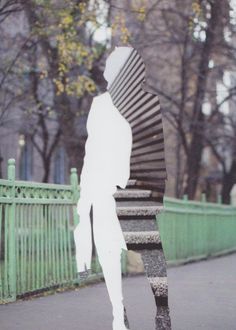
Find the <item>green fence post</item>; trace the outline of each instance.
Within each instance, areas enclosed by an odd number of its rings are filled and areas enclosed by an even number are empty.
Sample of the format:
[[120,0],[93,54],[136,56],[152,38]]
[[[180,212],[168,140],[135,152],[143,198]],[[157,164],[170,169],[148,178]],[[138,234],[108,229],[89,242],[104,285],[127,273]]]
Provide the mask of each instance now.
[[[214,250],[214,243],[215,243],[214,239],[215,227],[211,220],[211,214],[208,215],[209,205],[208,207],[206,193],[202,193],[201,196],[201,200],[202,204],[201,205],[202,211],[202,215],[201,217],[203,221],[201,221],[200,234],[199,238],[200,244],[199,256],[200,254],[204,257],[208,257],[208,255],[211,255],[213,250]],[[205,239],[204,237],[203,235],[205,235]]]
[[[177,221],[175,221],[175,227],[177,227],[178,231],[177,233],[176,242],[178,242],[178,247],[176,244],[176,259],[180,258],[181,259],[188,258],[189,252],[192,248],[191,244],[192,244],[189,234],[190,231],[189,226],[190,225],[189,218],[189,211],[188,198],[188,194],[184,194],[182,198],[183,199],[184,203],[182,207],[185,211],[182,218],[181,222],[179,221],[178,220],[178,216],[176,217]],[[180,233],[182,233],[182,237],[179,241],[179,237],[178,239]],[[179,255],[177,255],[177,254],[179,250]],[[181,247],[181,251],[180,249],[179,247]]]
[[15,236],[16,238],[15,231],[15,159],[9,159],[8,162],[8,180],[10,181],[11,185],[11,202],[9,206],[9,217],[7,220],[10,222],[6,225],[9,225],[9,270],[8,268],[9,274],[9,291],[11,299],[11,301],[15,301],[16,299],[16,265]]
[[79,222],[79,217],[77,211],[76,205],[78,201],[79,197],[79,191],[77,169],[75,168],[71,168],[70,181],[72,189],[72,196],[73,204],[76,204],[74,205],[73,206],[73,213],[74,225],[76,226]]
[[[72,202],[73,222],[74,228],[78,225],[79,221],[79,216],[77,212],[77,203],[79,198],[78,181],[77,169],[75,168],[71,168],[70,180],[72,192]],[[76,264],[75,253],[72,257],[73,261],[72,267],[73,269],[73,273],[74,283],[80,284],[79,283],[79,279],[76,275],[76,269],[77,271]],[[73,245],[75,249],[75,244],[73,239],[72,247]],[[74,237],[74,233],[72,236]]]

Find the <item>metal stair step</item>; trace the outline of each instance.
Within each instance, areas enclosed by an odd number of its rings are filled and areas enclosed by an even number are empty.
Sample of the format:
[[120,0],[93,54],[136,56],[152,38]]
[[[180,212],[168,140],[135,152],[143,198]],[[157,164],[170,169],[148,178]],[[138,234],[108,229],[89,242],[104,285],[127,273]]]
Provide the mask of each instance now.
[[128,219],[120,219],[120,224],[123,232],[124,231],[151,231],[158,230],[157,222],[155,217],[151,217],[153,218],[142,218],[132,219],[134,218]]
[[168,295],[168,286],[167,277],[161,277],[155,276],[157,277],[148,277],[148,280],[151,286],[153,292],[156,297],[167,297]]
[[163,206],[163,205],[156,202],[148,199],[144,200],[130,200],[126,199],[128,200],[118,200],[116,201],[116,205],[119,207],[142,207],[155,206],[155,207],[159,206]]
[[137,181],[135,179],[131,179],[129,180],[128,181],[126,188],[127,186],[127,188],[130,187],[134,187]]
[[130,189],[126,189],[122,190],[118,190],[114,195],[115,198],[118,199],[146,199],[150,197],[151,196],[151,192],[150,190],[146,190]]
[[139,246],[139,249],[142,248],[146,247],[160,244],[161,242],[159,231],[155,230],[156,231],[135,231],[123,232],[124,237],[127,245]]
[[163,206],[161,205],[157,205],[137,206],[136,205],[132,206],[122,206],[118,205],[116,208],[118,217],[121,216],[154,216],[158,214],[162,209],[163,211]]

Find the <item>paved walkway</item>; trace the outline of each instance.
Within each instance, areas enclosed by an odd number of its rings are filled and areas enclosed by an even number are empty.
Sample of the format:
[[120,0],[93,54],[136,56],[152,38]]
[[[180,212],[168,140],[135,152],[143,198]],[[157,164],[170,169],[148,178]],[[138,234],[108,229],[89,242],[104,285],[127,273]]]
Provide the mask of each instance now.
[[[180,266],[168,268],[169,301],[172,323],[172,330],[236,330],[236,253],[230,255]],[[19,301],[5,305],[0,305],[0,330],[7,330],[111,330],[112,313],[109,299],[104,282],[87,287],[43,297],[39,297],[26,301]],[[152,293],[145,277],[141,276],[123,278],[123,289],[125,302],[130,324],[132,330],[154,330],[154,322],[155,308]]]

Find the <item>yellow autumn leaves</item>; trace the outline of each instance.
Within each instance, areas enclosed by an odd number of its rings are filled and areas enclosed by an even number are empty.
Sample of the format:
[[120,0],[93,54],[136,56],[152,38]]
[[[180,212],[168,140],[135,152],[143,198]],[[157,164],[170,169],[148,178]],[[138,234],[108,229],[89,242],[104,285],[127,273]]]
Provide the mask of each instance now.
[[195,22],[198,21],[199,18],[202,12],[201,7],[199,0],[195,1],[193,1],[192,6],[192,17],[191,15],[189,19],[188,26],[191,33],[194,30]]
[[[64,0],[63,4],[52,0],[40,0],[40,4],[35,0],[36,5],[40,5],[38,9],[40,15],[35,23],[34,33],[40,37],[47,38],[53,45],[55,57],[55,64],[58,69],[53,71],[52,83],[54,84],[57,96],[63,93],[79,97],[82,96],[85,92],[92,93],[96,90],[96,86],[94,82],[90,77],[90,71],[99,54],[96,48],[92,46],[88,43],[87,28],[87,23],[91,22],[96,25],[97,20],[96,5],[93,6],[86,1],[77,2],[73,0]],[[40,79],[47,79],[49,75],[47,63],[39,66]],[[53,54],[48,53],[49,58]]]
[[112,30],[112,34],[114,35],[119,34],[121,42],[124,44],[126,44],[129,42],[130,36],[131,36],[129,31],[127,27],[126,26],[126,21],[125,16],[122,12],[122,14],[119,14],[114,17],[114,21],[112,25],[111,26]]
[[[111,26],[112,30],[112,34],[113,36],[118,35],[122,44],[127,44],[129,43],[131,38],[131,34],[127,26],[125,13],[123,12],[118,12],[114,17],[113,23]],[[147,5],[147,0],[133,0],[131,3],[131,11],[135,16],[135,18],[139,21],[143,22],[144,21],[146,17],[148,4]]]
[[68,95],[75,95],[79,97],[83,95],[85,92],[92,93],[96,90],[96,86],[93,80],[87,76],[83,75],[78,75],[77,79],[65,78],[64,80],[56,79],[56,77],[53,81],[56,87],[56,94],[59,95],[63,93],[65,93]]

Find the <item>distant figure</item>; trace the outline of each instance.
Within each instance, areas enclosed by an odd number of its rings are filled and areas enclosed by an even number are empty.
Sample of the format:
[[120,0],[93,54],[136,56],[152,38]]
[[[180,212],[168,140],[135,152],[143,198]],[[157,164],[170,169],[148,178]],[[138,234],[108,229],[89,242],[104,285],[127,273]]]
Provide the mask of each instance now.
[[[87,124],[88,137],[86,142],[84,162],[81,174],[80,185],[81,190],[80,197],[77,206],[77,210],[81,220],[74,230],[74,235],[76,250],[77,271],[82,272],[91,268],[92,246],[90,215],[91,205],[93,209],[93,231],[95,244],[113,309],[113,330],[125,330],[127,329],[124,323],[124,310],[122,290],[121,257],[122,249],[128,250],[127,248],[117,215],[116,210],[116,204],[113,196],[116,191],[118,185],[121,189],[126,187],[130,174],[130,160],[132,145],[132,132],[129,124],[114,105],[108,90],[104,94],[94,97],[89,114]],[[123,66],[130,54],[131,50],[127,47],[117,47],[107,59],[104,76],[108,83],[108,88],[114,80]]]

